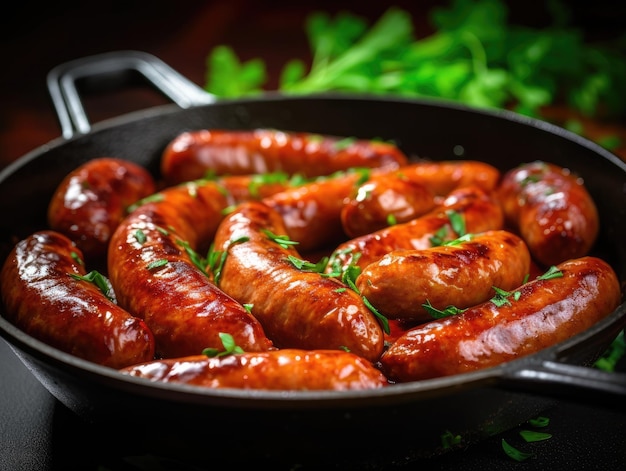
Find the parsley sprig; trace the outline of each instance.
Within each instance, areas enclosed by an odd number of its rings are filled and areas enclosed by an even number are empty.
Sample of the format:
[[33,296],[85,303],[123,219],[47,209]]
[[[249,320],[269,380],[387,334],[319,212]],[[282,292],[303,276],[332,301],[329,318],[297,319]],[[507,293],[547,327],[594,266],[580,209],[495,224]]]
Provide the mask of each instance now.
[[[565,1],[550,1],[551,24],[546,27],[532,27],[510,22],[507,2],[503,0],[450,0],[448,4],[431,9],[428,16],[433,30],[424,36],[415,31],[411,14],[397,7],[391,7],[372,24],[362,17],[346,12],[337,13],[334,17],[322,11],[312,12],[306,19],[304,31],[310,46],[310,63],[298,58],[288,61],[281,70],[278,89],[286,93],[300,94],[330,91],[363,92],[414,97],[434,97],[452,100],[480,108],[511,108],[528,116],[542,117],[543,108],[561,102],[586,117],[610,116],[618,118],[626,114],[626,63],[623,59],[625,44],[623,38],[607,39],[601,44],[588,41],[584,31],[569,23],[571,16]],[[206,90],[218,96],[232,97],[260,94],[269,81],[265,62],[259,57],[242,63],[232,47],[221,45],[212,50],[207,59]]]

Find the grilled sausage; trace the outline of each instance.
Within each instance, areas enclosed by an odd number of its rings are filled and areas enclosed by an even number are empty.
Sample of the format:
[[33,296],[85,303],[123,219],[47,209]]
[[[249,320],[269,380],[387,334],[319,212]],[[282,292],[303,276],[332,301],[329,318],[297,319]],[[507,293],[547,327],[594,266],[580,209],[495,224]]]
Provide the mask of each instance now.
[[293,240],[298,242],[298,250],[302,253],[306,253],[335,245],[341,240],[346,239],[341,222],[341,213],[345,200],[351,196],[357,189],[360,181],[369,177],[369,172],[349,171],[328,178],[324,177],[304,184],[286,189],[261,200],[281,215],[285,226],[287,235]]
[[428,303],[434,308],[442,311],[451,305],[462,310],[488,300],[495,294],[493,287],[507,291],[512,290],[522,284],[530,269],[530,254],[523,240],[513,233],[502,230],[482,232],[458,244],[438,246],[422,250],[403,250],[391,252],[366,267],[356,280],[356,285],[363,296],[369,300],[380,313],[389,318],[394,318],[427,321],[433,319],[424,305]]
[[176,357],[198,354],[205,348],[219,348],[222,344],[219,336],[221,332],[230,334],[245,351],[263,351],[273,348],[260,324],[243,306],[221,291],[212,283],[203,266],[199,267],[188,254],[199,254],[211,240],[226,208],[232,203],[221,187],[215,182],[190,183],[164,190],[139,206],[119,225],[111,240],[108,259],[109,274],[120,304],[133,314],[145,320],[155,335],[157,354],[162,357]]
[[366,307],[361,297],[338,280],[325,277],[319,273],[299,269],[293,264],[302,259],[294,246],[283,242],[286,231],[280,214],[261,202],[243,203],[220,224],[215,237],[215,250],[227,253],[218,284],[225,292],[243,304],[251,304],[254,316],[260,320],[267,334],[278,348],[325,349],[345,349],[374,362],[382,354],[383,342],[383,332],[372,312]]
[[471,160],[461,160],[457,161],[419,161],[403,167],[397,171],[406,179],[423,184],[436,195],[445,196],[459,188],[473,186],[478,187],[488,192],[495,190],[500,180],[501,175],[498,169],[484,162]]
[[54,192],[48,207],[48,222],[51,229],[63,233],[76,243],[88,261],[104,258],[110,238],[117,226],[126,215],[128,206],[156,191],[155,183],[150,173],[144,168],[132,162],[116,158],[104,157],[86,162],[67,175]]
[[409,162],[407,156],[391,143],[350,139],[306,133],[289,132],[267,129],[245,130],[232,130],[210,129],[182,133],[171,141],[163,152],[161,163],[161,173],[170,184],[202,178],[208,174],[221,175],[259,174],[280,171],[293,175],[297,173],[309,177],[328,175],[335,172],[357,167],[366,167],[371,168],[389,166],[396,168]]
[[432,321],[412,329],[398,339],[381,357],[382,370],[390,380],[397,382],[413,381],[457,374],[494,366],[544,349],[584,331],[616,309],[621,298],[619,281],[614,271],[606,262],[594,257],[584,257],[567,261],[557,266],[563,277],[551,277],[537,278],[523,285],[511,296],[502,302],[488,301],[456,315]]
[[387,386],[388,382],[382,373],[366,360],[354,354],[338,350],[314,350],[285,349],[268,352],[237,354],[210,358],[204,355],[198,355],[184,358],[156,361],[134,366],[121,370],[124,374],[156,381],[180,383],[212,388],[231,388],[277,390],[352,390],[373,389]]
[[573,174],[567,169],[545,162],[535,161],[520,166],[507,172],[498,188],[497,194],[504,210],[506,223],[519,232],[527,243],[532,255],[537,261],[546,266],[557,264],[571,258],[578,258],[588,254],[597,237],[599,229],[599,218],[594,201],[585,187],[582,179]]
[[7,319],[28,334],[53,347],[81,358],[101,365],[118,368],[154,359],[154,338],[144,321],[134,317],[113,302],[94,283],[87,281],[82,252],[63,234],[52,231],[40,231],[18,242],[4,263],[0,277],[1,291]]
[[379,230],[393,224],[407,222],[420,216],[433,209],[436,205],[434,193],[424,184],[409,180],[404,175],[401,168],[400,171],[373,177],[358,187],[355,195],[343,203],[340,214],[341,224],[344,232],[348,237],[353,238]]
[[391,251],[403,249],[413,250],[431,247],[433,236],[445,240],[457,239],[460,235],[451,226],[450,213],[456,213],[464,218],[466,233],[477,233],[489,230],[501,229],[503,225],[502,209],[489,193],[477,187],[464,187],[454,191],[439,205],[432,211],[407,223],[394,225],[362,236],[351,239],[338,245],[331,256],[326,273],[343,273],[350,264],[363,268],[379,259]]

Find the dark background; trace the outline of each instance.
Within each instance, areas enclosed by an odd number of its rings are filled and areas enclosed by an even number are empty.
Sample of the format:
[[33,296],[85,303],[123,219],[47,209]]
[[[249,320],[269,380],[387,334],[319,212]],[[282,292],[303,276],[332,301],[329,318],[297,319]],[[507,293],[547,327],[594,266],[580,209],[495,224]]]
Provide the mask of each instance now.
[[[335,1],[322,0],[314,2],[282,1],[265,2],[245,0],[209,1],[118,0],[106,2],[65,1],[39,4],[27,1],[13,2],[11,11],[4,10],[0,19],[0,55],[4,70],[0,77],[0,167],[60,135],[60,129],[49,98],[45,81],[47,72],[60,63],[92,54],[125,49],[135,49],[155,54],[198,85],[205,83],[205,60],[212,48],[222,44],[231,45],[242,60],[259,57],[267,63],[270,80],[269,87],[275,87],[277,75],[284,64],[291,58],[309,59],[309,49],[304,31],[304,19],[313,9],[330,12],[347,11],[369,18],[372,23],[392,4],[410,11],[414,20],[416,36],[421,37],[433,32],[427,14],[434,5],[449,5],[447,1],[424,0],[387,2]],[[626,30],[626,3],[606,0],[566,2],[571,8],[573,25],[584,29],[588,37],[595,40],[615,38]],[[92,122],[163,102],[160,97],[141,93],[135,95],[122,93],[117,100],[110,97],[87,99],[87,111]],[[535,0],[507,2],[511,22],[537,27],[549,25],[548,2]],[[602,125],[601,130],[621,134],[623,130],[620,123],[591,123],[592,128]]]

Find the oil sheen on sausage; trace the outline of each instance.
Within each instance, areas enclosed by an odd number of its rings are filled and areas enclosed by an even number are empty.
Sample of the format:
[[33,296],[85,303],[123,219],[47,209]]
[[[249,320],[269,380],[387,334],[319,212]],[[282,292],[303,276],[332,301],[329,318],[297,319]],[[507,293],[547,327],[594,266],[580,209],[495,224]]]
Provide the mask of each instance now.
[[490,367],[531,354],[556,344],[584,331],[615,310],[620,303],[621,297],[619,281],[611,266],[602,260],[594,257],[584,257],[564,262],[556,266],[563,276],[555,277],[537,278],[521,286],[504,302],[488,301],[456,315],[433,321],[411,329],[399,338],[381,357],[382,371],[394,382],[414,381],[463,373]]
[[264,351],[272,348],[271,342],[266,336],[260,323],[240,304],[215,286],[206,272],[193,261],[190,254],[204,254],[226,209],[231,203],[226,192],[214,181],[188,183],[167,189],[145,201],[122,222],[111,239],[108,261],[109,274],[120,304],[133,314],[144,319],[154,333],[158,356],[163,357],[175,357],[198,354],[205,348],[218,348],[222,346],[219,333],[229,333],[244,351]]
[[181,383],[211,388],[231,388],[273,390],[353,390],[374,389],[387,386],[388,382],[384,375],[368,361],[357,355],[339,350],[312,350],[285,349],[276,351],[236,354],[210,358],[204,355],[150,362],[123,369],[122,373],[155,381],[170,383]]
[[202,178],[208,174],[221,175],[261,174],[279,171],[311,177],[329,175],[335,172],[357,167],[366,167],[371,168],[388,166],[396,168],[409,162],[407,156],[394,144],[384,142],[319,135],[311,133],[290,132],[268,129],[242,130],[206,129],[182,133],[170,142],[162,154],[161,171],[166,180],[171,184]]
[[550,163],[535,161],[520,166],[506,173],[498,189],[497,193],[503,207],[507,224],[519,232],[527,243],[534,258],[545,266],[553,265],[569,259],[581,257],[588,254],[597,237],[599,229],[599,218],[594,201],[584,185],[583,180],[566,169]]
[[117,226],[126,215],[130,205],[156,191],[155,183],[150,173],[138,164],[118,158],[104,157],[88,161],[71,172],[64,178],[53,194],[48,207],[48,221],[50,228],[66,235],[80,248],[88,261],[105,258],[109,240]]
[[280,214],[260,202],[242,203],[220,223],[215,239],[215,250],[227,253],[218,285],[228,294],[242,303],[251,305],[253,315],[260,320],[268,336],[278,348],[325,349],[345,349],[374,362],[383,351],[383,332],[373,313],[368,309],[359,295],[337,280],[323,276],[319,273],[295,266],[302,259],[294,246],[283,242],[286,232]]
[[502,229],[504,219],[501,207],[489,193],[478,187],[464,187],[453,191],[432,211],[406,223],[393,225],[343,242],[334,249],[328,268],[327,273],[341,273],[352,264],[363,268],[379,259],[391,251],[405,249],[409,250],[424,249],[433,246],[431,239],[442,230],[441,238],[445,240],[457,239],[461,235],[454,231],[451,225],[450,212],[455,212],[464,219],[466,233],[476,233],[491,230]]
[[421,250],[403,250],[391,252],[365,268],[356,280],[356,285],[362,295],[370,301],[379,312],[389,318],[427,321],[433,319],[424,305],[429,303],[433,308],[444,311],[450,304],[462,310],[485,301],[495,295],[493,286],[506,291],[519,287],[530,272],[530,254],[523,240],[513,233],[503,230],[495,230],[473,235],[468,240],[448,245],[443,245]]
[[19,242],[6,259],[0,275],[1,291],[7,319],[28,334],[49,345],[65,352],[101,365],[118,368],[154,359],[155,348],[153,336],[144,321],[131,315],[112,301],[93,283],[81,278],[87,275],[82,253],[69,238],[58,232],[46,230],[37,232]]

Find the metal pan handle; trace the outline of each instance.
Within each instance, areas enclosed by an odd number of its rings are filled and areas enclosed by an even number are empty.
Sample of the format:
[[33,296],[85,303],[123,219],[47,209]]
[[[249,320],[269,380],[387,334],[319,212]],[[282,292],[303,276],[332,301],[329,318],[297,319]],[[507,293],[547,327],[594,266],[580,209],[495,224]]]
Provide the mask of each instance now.
[[541,361],[543,362],[512,371],[504,377],[503,387],[517,391],[525,390],[531,393],[579,403],[611,408],[622,407],[626,396],[626,373],[609,372],[589,367],[562,363],[555,361]]
[[78,80],[88,78],[98,78],[103,80],[124,79],[133,74],[139,73],[154,87],[178,106],[185,109],[201,105],[214,103],[216,98],[151,54],[133,50],[128,51],[118,51],[81,58],[58,65],[47,74],[47,86],[60,122],[63,137],[68,139],[77,134],[87,134],[91,127],[76,86]]

